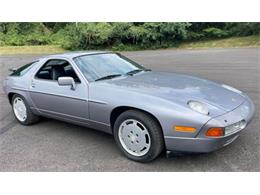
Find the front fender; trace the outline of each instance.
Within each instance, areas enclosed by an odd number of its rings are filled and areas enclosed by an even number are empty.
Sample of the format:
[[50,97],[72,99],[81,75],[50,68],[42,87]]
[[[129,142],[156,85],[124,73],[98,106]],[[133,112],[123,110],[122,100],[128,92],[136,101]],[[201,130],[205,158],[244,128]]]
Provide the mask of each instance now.
[[[112,88],[106,87],[99,85],[94,84],[89,86],[89,115],[91,120],[92,120],[110,125],[110,118],[112,110],[118,107],[124,107],[122,106],[130,107],[146,111],[155,117],[159,121],[163,131],[164,136],[187,137],[195,137],[196,135],[202,127],[211,117],[197,113],[191,110],[187,107],[182,106],[176,103],[161,98],[146,94],[139,93],[134,91],[129,91],[118,88]],[[196,128],[196,132],[185,132],[175,131],[174,128],[175,125],[184,126],[190,126]]]

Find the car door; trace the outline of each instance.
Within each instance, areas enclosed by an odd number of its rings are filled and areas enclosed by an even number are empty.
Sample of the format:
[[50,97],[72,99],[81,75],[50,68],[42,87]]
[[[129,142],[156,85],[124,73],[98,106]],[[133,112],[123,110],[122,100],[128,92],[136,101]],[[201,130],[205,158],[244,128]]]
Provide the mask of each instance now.
[[[88,114],[88,86],[78,75],[75,71],[71,64],[67,60],[63,59],[50,59],[45,62],[37,72],[31,81],[30,91],[30,95],[36,109],[42,114],[48,116],[65,120],[68,120],[83,123],[87,123],[89,117]],[[62,76],[68,76],[73,77],[76,84],[75,90],[71,89],[71,86],[59,86],[57,79]]]

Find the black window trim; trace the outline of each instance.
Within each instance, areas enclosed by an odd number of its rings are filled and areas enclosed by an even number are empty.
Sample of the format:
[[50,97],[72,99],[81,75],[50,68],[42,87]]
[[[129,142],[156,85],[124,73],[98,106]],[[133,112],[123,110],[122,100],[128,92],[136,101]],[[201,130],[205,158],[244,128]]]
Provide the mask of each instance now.
[[75,70],[75,69],[71,63],[66,59],[60,58],[48,58],[40,67],[34,75],[34,77],[33,78],[37,80],[39,80],[51,82],[56,82],[54,83],[58,82],[58,81],[50,79],[46,79],[38,78],[37,75],[40,71],[49,61],[56,60],[61,60],[65,61],[70,65],[71,65],[72,68],[79,80],[79,82],[76,82],[74,79],[76,85],[77,84],[81,84],[82,82],[79,76],[78,75],[78,74]]

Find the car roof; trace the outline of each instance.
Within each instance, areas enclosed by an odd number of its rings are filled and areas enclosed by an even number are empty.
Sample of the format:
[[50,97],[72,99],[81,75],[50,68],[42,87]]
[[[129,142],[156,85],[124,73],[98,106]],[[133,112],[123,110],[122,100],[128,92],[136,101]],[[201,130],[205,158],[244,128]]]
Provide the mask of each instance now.
[[43,58],[69,58],[71,59],[79,56],[88,55],[103,54],[107,53],[111,53],[111,51],[77,51],[73,52],[68,52],[59,54],[55,54],[42,57]]

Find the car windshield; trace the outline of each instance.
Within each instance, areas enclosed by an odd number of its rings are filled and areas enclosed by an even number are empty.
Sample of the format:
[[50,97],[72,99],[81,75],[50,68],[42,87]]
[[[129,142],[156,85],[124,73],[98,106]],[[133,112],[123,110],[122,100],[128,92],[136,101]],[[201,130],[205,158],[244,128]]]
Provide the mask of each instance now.
[[[126,75],[130,72],[131,73],[136,73],[147,69],[129,59],[121,55],[114,53],[106,53],[104,54],[98,54],[81,56],[74,58],[74,60],[76,64],[87,79],[89,82],[107,79],[115,78],[115,75],[119,76],[122,75]],[[139,71],[134,71],[137,70]]]

